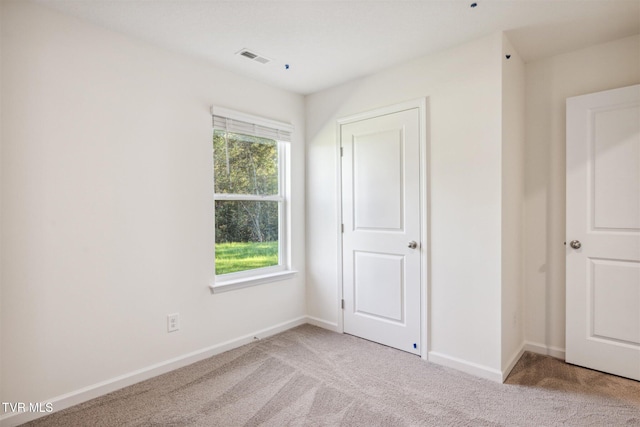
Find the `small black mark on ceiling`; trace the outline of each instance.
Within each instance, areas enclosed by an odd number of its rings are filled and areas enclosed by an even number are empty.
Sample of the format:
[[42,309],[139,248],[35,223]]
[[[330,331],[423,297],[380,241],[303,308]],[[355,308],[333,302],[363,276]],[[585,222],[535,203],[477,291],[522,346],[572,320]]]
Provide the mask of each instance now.
[[507,60],[511,58],[511,55],[510,54],[506,54],[505,56]]
[[470,7],[472,8],[476,8],[478,5],[478,3],[476,2],[472,2],[474,3],[471,3]]

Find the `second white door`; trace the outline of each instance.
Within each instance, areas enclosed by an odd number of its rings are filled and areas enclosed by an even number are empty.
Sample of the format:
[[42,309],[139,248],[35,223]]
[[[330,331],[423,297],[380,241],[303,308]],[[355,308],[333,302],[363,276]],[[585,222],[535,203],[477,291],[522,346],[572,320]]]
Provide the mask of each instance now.
[[421,216],[420,187],[420,108],[412,108],[371,117],[340,125],[342,160],[343,276],[343,322],[344,332],[416,354],[420,354],[421,320],[421,237],[420,220]]
[[640,381],[640,85],[636,85],[567,99],[567,198],[566,311],[566,362],[634,379]]

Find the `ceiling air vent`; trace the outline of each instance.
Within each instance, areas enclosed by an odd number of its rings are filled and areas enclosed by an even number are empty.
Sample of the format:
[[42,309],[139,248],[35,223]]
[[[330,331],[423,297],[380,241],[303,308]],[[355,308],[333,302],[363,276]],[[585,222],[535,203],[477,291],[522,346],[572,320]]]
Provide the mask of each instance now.
[[261,55],[251,51],[247,49],[243,49],[236,53],[236,54],[260,63],[262,64],[266,64],[270,62],[271,60]]

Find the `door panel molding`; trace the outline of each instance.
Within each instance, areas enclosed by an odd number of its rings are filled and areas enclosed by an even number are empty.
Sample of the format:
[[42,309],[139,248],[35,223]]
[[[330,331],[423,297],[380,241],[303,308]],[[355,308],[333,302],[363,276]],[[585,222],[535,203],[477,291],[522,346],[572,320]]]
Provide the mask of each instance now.
[[[405,276],[404,272],[405,266],[405,256],[400,254],[366,251],[354,251],[353,288],[353,295],[352,299],[354,304],[353,310],[355,314],[376,318],[383,321],[404,325],[406,321],[405,315],[406,307],[404,298],[406,290]],[[381,279],[384,274],[384,269],[378,267],[393,267],[399,274],[399,278],[395,276],[388,279],[388,285],[382,290],[385,295],[383,305],[370,297],[369,284]]]

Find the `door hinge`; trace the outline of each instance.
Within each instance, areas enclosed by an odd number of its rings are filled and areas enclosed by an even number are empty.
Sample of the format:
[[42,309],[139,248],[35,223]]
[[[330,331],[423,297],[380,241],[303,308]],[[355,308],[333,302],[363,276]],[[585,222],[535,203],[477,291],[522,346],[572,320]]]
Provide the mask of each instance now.
[[341,224],[341,232],[344,233],[344,224]]
[[341,301],[341,309],[344,309],[345,307],[345,303],[343,298]]
[[340,156],[343,157],[343,147],[340,147]]

